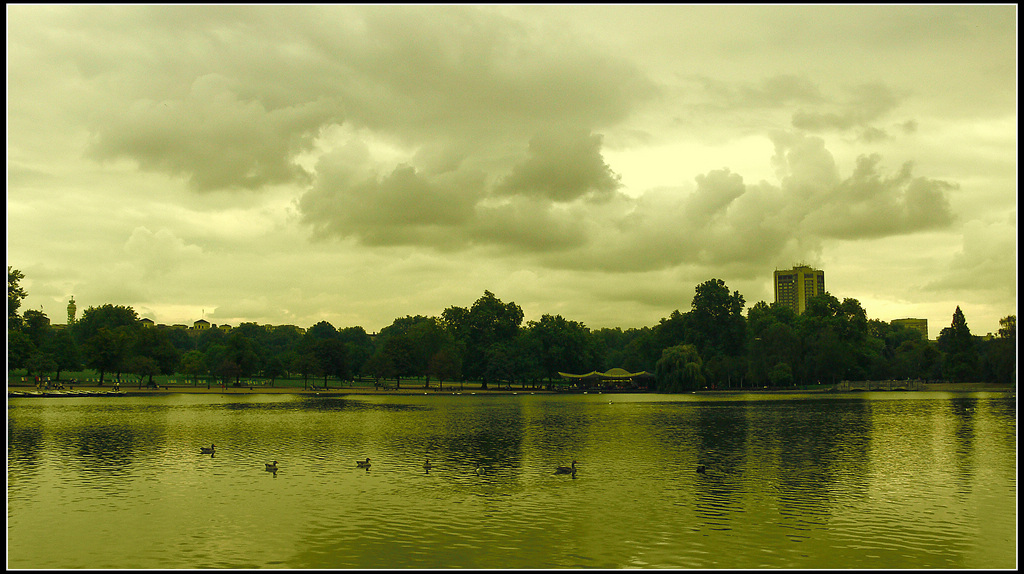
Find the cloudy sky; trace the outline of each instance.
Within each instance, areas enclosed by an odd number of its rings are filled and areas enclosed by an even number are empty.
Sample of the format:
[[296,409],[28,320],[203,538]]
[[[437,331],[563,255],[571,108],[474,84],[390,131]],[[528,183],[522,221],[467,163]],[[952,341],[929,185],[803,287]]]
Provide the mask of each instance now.
[[71,295],[80,310],[105,304],[128,305],[160,324],[237,323],[361,326],[371,333],[406,315],[439,315],[448,305],[468,307],[487,290],[522,307],[528,321],[553,313],[594,328],[651,326],[675,310],[689,311],[696,284],[718,277],[752,304],[773,301],[772,273],[802,263],[823,269],[830,294],[860,300],[870,319],[927,318],[933,339],[960,305],[974,334],[997,331],[999,318],[1016,313],[1017,213],[1017,6],[513,6],[7,6],[7,264],[25,273],[23,309],[41,309],[56,323],[64,323]]

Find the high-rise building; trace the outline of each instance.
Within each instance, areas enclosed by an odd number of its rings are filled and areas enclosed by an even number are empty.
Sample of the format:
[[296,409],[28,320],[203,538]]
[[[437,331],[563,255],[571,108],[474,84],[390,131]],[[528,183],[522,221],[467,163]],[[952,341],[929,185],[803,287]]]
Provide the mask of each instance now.
[[76,317],[77,306],[72,295],[67,308],[68,317],[67,324],[70,325],[74,324]]
[[890,321],[890,325],[903,325],[903,326],[915,329],[922,333],[924,339],[928,340],[928,324],[927,319],[915,318],[905,318],[903,319],[895,319]]
[[807,300],[813,296],[825,293],[824,272],[803,265],[799,265],[790,270],[775,270],[774,276],[775,302],[791,307],[797,314],[802,314],[806,307]]

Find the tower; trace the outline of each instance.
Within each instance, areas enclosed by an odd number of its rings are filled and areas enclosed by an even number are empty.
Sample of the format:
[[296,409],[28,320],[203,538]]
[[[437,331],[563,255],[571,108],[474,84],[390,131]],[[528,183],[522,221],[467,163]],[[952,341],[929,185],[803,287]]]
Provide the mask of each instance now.
[[791,307],[797,314],[802,314],[806,307],[807,299],[825,292],[824,274],[823,270],[817,270],[805,265],[798,265],[792,269],[783,271],[777,270],[774,273],[775,302]]
[[67,308],[68,315],[67,324],[70,325],[74,324],[76,318],[76,314],[77,308],[73,297],[72,295]]

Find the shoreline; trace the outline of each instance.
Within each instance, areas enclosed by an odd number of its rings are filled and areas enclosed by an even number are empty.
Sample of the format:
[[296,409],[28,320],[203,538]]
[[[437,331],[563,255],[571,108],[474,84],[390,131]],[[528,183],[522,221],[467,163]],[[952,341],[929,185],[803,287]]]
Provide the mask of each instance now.
[[[560,394],[556,391],[540,389],[491,389],[447,387],[441,388],[408,387],[381,389],[370,387],[345,387],[306,389],[299,387],[228,387],[214,386],[208,388],[204,386],[164,385],[154,388],[122,384],[116,396],[149,396],[179,394],[211,394],[234,395],[271,394],[289,394],[313,396],[380,395],[422,395],[455,394],[476,395],[551,394]],[[114,385],[77,384],[65,386],[65,391],[79,391],[108,392],[114,390]],[[37,390],[35,385],[8,385],[7,389],[9,398],[11,392],[27,392],[32,393]]]
[[[379,389],[371,387],[347,387],[308,389],[296,387],[226,387],[214,386],[210,388],[181,385],[170,385],[152,388],[122,385],[116,396],[148,396],[178,394],[210,394],[233,395],[270,394],[290,394],[327,397],[355,396],[394,396],[451,394],[456,395],[581,394],[638,394],[634,392],[595,390],[566,392],[541,389],[515,389],[501,388],[487,389],[459,387],[439,388],[410,387]],[[710,395],[766,394],[854,394],[865,392],[949,392],[957,393],[986,392],[1016,393],[1016,386],[985,383],[925,383],[920,390],[908,391],[899,389],[891,390],[877,389],[871,390],[833,391],[831,387],[824,389],[746,389],[699,390],[692,393]],[[66,390],[113,391],[113,385],[80,385],[68,385]],[[8,385],[8,399],[11,392],[36,392],[35,385]],[[641,394],[657,394],[657,391],[642,391]]]

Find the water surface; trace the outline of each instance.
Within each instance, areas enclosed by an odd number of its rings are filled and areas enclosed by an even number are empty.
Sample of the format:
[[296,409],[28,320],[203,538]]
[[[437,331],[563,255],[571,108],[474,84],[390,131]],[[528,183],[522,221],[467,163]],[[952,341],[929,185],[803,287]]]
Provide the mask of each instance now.
[[[293,395],[170,395],[155,397],[10,399],[8,403],[8,566],[14,568],[1016,568],[1016,415],[1014,398],[996,393],[883,392],[840,395],[534,395],[316,396]],[[576,477],[553,471],[577,459]],[[369,471],[355,465],[370,456]],[[214,456],[199,452],[215,442]],[[264,470],[275,459],[278,473]]]

